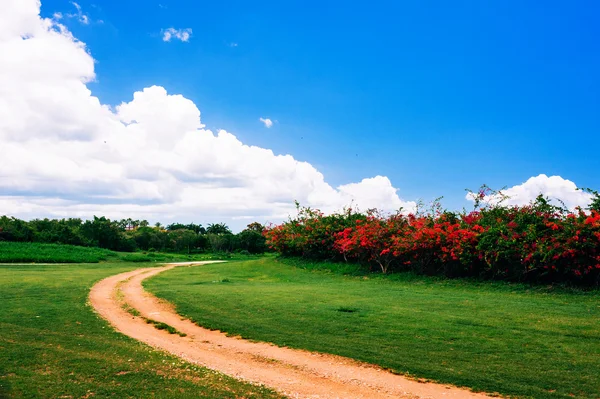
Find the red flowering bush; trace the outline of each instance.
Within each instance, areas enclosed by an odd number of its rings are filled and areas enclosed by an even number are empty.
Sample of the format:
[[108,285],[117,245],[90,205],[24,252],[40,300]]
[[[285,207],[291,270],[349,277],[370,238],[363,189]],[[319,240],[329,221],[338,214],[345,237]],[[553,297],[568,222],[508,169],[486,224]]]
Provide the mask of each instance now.
[[444,212],[438,205],[428,213],[403,215],[399,213],[386,216],[373,211],[363,214],[349,210],[343,213],[326,216],[319,212],[308,208],[299,209],[299,216],[281,225],[268,228],[264,233],[271,248],[283,255],[310,257],[316,259],[329,259],[360,263],[384,272],[410,270],[420,273],[452,277],[467,276],[515,281],[546,282],[567,282],[597,286],[600,282],[600,196],[596,192],[590,209],[571,212],[551,204],[542,195],[527,206],[508,207],[481,202],[490,191],[481,191],[476,194],[476,210],[469,213]]
[[426,215],[419,217],[410,214],[406,217],[408,228],[395,236],[392,254],[402,260],[406,268],[422,273],[431,274],[444,274],[449,276],[464,275],[468,274],[468,269],[472,267],[474,259],[474,251],[480,233],[486,229],[474,222],[478,220],[477,215],[472,214],[460,216],[446,212],[436,217]]
[[401,215],[394,215],[387,218],[380,217],[371,213],[364,219],[356,219],[354,225],[346,228],[335,235],[336,239],[334,243],[334,248],[342,254],[345,260],[352,259],[361,262],[376,263],[383,273],[387,273],[391,264],[397,259],[393,252],[393,247],[396,237],[406,226],[406,222]]
[[302,208],[298,206],[299,216],[283,224],[265,229],[264,234],[270,247],[277,252],[286,256],[299,256],[316,259],[342,259],[342,254],[335,248],[336,234],[348,227],[353,226],[356,220],[366,219],[366,216],[355,212],[350,208],[339,214],[325,215],[319,211],[308,208]]

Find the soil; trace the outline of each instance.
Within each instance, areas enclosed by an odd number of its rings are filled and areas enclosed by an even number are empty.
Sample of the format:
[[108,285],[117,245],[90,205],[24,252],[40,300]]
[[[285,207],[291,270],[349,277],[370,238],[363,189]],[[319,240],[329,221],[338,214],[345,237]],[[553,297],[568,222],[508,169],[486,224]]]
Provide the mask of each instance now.
[[[166,351],[188,361],[249,382],[266,386],[290,398],[315,399],[359,399],[430,398],[482,399],[493,397],[461,388],[429,382],[421,382],[389,372],[378,367],[337,356],[281,347],[267,343],[253,342],[203,328],[177,314],[171,305],[144,291],[142,281],[174,267],[205,264],[210,262],[188,262],[181,264],[168,264],[163,267],[139,269],[109,277],[99,282],[92,288],[89,298],[92,305],[99,314],[113,325],[116,330],[155,348]],[[165,323],[188,335],[183,337],[160,330],[145,322],[143,317]],[[141,316],[134,316],[125,310],[125,305],[138,311]]]

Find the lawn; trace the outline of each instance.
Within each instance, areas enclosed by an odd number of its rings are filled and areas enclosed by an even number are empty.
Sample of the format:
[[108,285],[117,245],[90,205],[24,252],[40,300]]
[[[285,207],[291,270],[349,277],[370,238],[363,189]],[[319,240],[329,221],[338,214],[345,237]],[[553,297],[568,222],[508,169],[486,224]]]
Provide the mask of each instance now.
[[44,263],[95,263],[117,257],[117,253],[109,250],[99,248],[54,244],[48,244],[21,242],[10,242],[0,241],[0,263],[15,263],[19,262]]
[[0,241],[0,263],[96,263],[105,261],[110,262],[160,262],[205,260],[229,258],[234,259],[252,259],[258,256],[236,254],[232,255],[224,254],[186,254],[151,252],[117,252],[95,247],[86,247],[69,245],[21,242],[10,242]]
[[337,354],[380,365],[399,373],[511,396],[538,398],[600,398],[600,293],[499,283],[436,279],[405,274],[383,277],[376,275],[351,277],[329,272],[305,270],[291,263],[268,259],[208,265],[191,268],[177,268],[146,281],[147,289],[176,304],[177,310],[203,326],[257,340],[274,342],[279,345]]
[[0,398],[242,398],[281,398],[265,388],[253,386],[191,364],[152,349],[112,330],[106,322],[98,317],[86,303],[89,290],[93,283],[107,276],[145,266],[150,264],[103,263],[97,264],[0,266]]

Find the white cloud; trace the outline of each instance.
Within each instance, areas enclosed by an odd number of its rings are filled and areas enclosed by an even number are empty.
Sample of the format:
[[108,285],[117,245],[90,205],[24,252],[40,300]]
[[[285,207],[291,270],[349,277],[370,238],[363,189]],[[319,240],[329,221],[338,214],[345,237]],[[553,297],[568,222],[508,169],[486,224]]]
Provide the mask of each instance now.
[[382,203],[386,204],[386,210],[397,210],[401,208],[409,212],[415,210],[415,203],[402,201],[397,194],[397,189],[393,187],[391,182],[388,177],[382,176],[377,176],[372,178],[367,178],[358,183],[353,183],[342,185],[337,188],[341,195],[343,204],[346,204],[357,198],[360,198],[360,205],[361,209],[365,210],[373,208],[380,208]]
[[162,31],[163,35],[162,40],[166,42],[170,42],[174,38],[179,40],[183,42],[188,42],[191,36],[192,32],[192,28],[182,29],[169,28]]
[[233,47],[238,47],[238,43],[232,42],[228,44],[230,45],[228,46]]
[[[90,19],[89,19],[88,15],[84,14],[81,7],[78,3],[74,2],[70,3],[75,7],[76,11],[76,13],[72,13],[65,15],[70,18],[75,18],[81,23],[86,25],[90,23]],[[55,17],[59,14],[61,18],[63,14],[57,13],[56,12]]]
[[266,128],[271,128],[273,125],[273,121],[271,119],[267,118],[261,118],[263,117],[259,118],[259,121],[263,123],[264,124]]
[[[578,189],[575,183],[559,176],[549,176],[541,174],[530,178],[524,183],[502,190],[502,193],[509,198],[501,203],[507,205],[525,205],[535,200],[538,195],[542,194],[550,199],[553,204],[560,205],[561,200],[567,207],[572,210],[579,206],[583,208],[587,207],[590,203],[592,199],[591,195]],[[486,202],[495,203],[499,201],[500,196],[490,196],[485,199]],[[471,194],[467,194],[466,199],[473,201]]]
[[79,41],[56,19],[39,18],[39,3],[35,0],[7,0],[0,15],[0,97],[0,213],[24,218],[105,215],[111,217],[135,217],[164,222],[177,220],[202,222],[223,221],[242,225],[249,220],[276,221],[294,211],[293,201],[325,210],[336,210],[353,202],[363,209],[375,207],[391,210],[414,207],[414,203],[401,200],[388,178],[380,176],[333,188],[311,164],[294,159],[291,155],[277,155],[268,149],[243,144],[235,135],[224,130],[214,132],[205,128],[197,105],[180,95],[170,95],[163,87],[153,86],[134,93],[132,99],[113,108],[102,104],[85,85],[95,80],[94,61],[85,45]]

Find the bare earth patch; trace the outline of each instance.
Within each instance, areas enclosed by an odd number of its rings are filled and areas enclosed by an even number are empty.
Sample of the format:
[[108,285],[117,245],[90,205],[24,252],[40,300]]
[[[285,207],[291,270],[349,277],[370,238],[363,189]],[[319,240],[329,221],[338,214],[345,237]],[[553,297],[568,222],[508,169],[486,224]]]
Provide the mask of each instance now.
[[[144,291],[140,282],[157,274],[181,265],[199,265],[213,262],[207,261],[168,265],[158,268],[144,268],[106,278],[95,285],[90,292],[90,301],[95,310],[120,332],[156,348],[169,352],[186,360],[240,379],[267,386],[291,398],[314,399],[446,398],[477,399],[492,398],[484,394],[446,385],[415,381],[403,376],[393,374],[378,367],[337,356],[279,347],[266,343],[258,343],[227,336],[223,333],[202,328],[177,314],[170,305]],[[145,322],[146,317],[168,325],[185,334],[185,338],[159,329]],[[124,304],[140,313],[135,317],[124,309]]]

